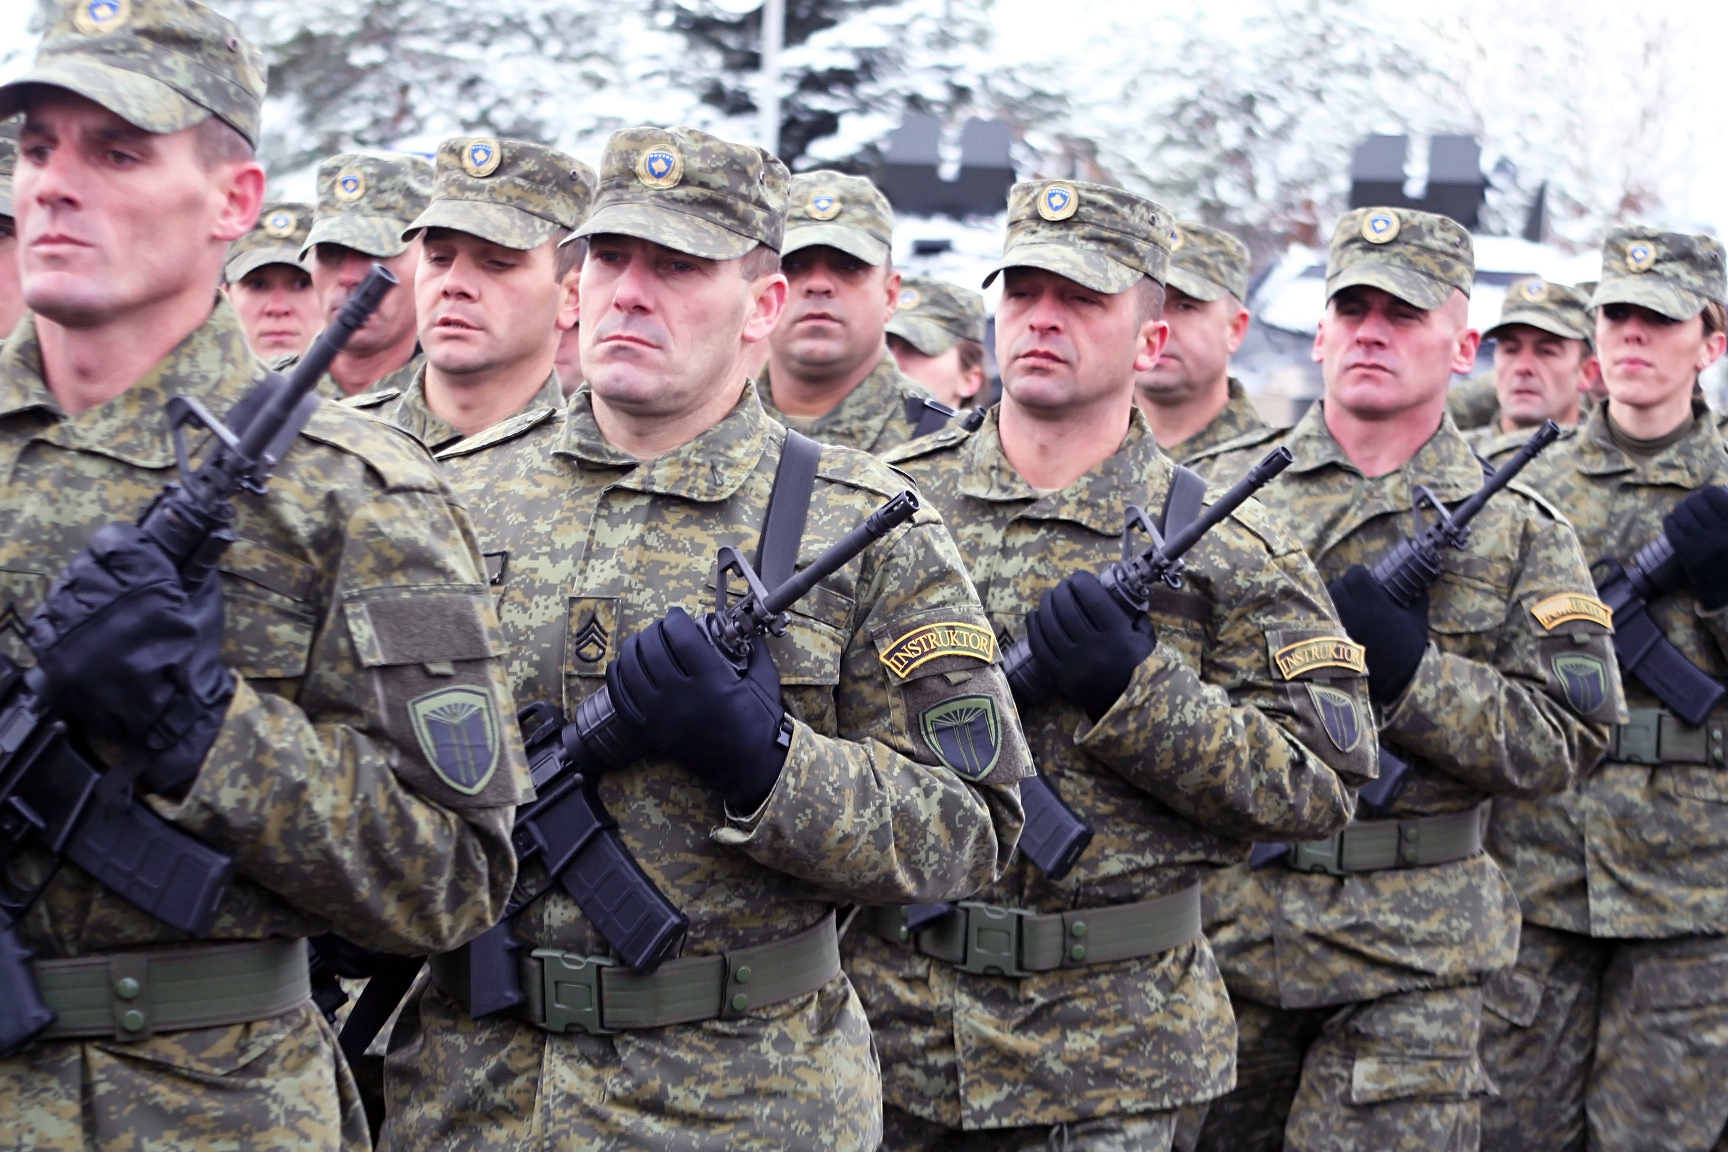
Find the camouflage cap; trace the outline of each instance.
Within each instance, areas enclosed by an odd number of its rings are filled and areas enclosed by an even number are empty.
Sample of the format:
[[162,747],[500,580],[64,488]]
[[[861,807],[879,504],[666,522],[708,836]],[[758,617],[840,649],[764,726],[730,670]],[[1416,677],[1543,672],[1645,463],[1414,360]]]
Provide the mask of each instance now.
[[704,259],[726,260],[742,257],[759,244],[780,251],[790,175],[782,162],[759,147],[728,142],[695,129],[640,127],[616,131],[609,141],[601,165],[599,187],[590,216],[571,239],[605,233],[639,237]]
[[1332,237],[1327,268],[1326,297],[1328,301],[1342,289],[1358,285],[1379,288],[1423,310],[1433,310],[1445,303],[1454,287],[1469,296],[1474,282],[1474,249],[1469,233],[1457,222],[1445,216],[1403,208],[1357,208],[1340,216]]
[[431,202],[401,234],[406,241],[421,229],[437,227],[463,231],[499,245],[525,251],[545,243],[558,230],[572,231],[581,223],[594,196],[595,175],[588,166],[565,153],[541,144],[484,137],[458,137],[443,141],[437,152]]
[[231,284],[236,283],[252,271],[271,264],[284,264],[303,269],[308,268],[301,255],[311,223],[313,212],[311,205],[293,202],[275,202],[266,204],[257,222],[247,234],[231,244],[224,270],[225,280]]
[[986,324],[985,300],[982,294],[932,277],[911,276],[903,279],[896,312],[886,326],[887,334],[902,337],[925,356],[941,356],[961,340],[984,341]]
[[1517,280],[1508,289],[1498,322],[1483,334],[1485,339],[1512,325],[1526,325],[1566,339],[1591,339],[1593,327],[1587,312],[1589,296],[1576,288],[1534,277]]
[[15,117],[0,121],[0,216],[10,217],[15,215],[14,207],[13,182],[17,156],[17,135],[19,123]]
[[1661,231],[1640,225],[1612,229],[1604,244],[1601,277],[1588,304],[1591,309],[1618,303],[1640,305],[1676,320],[1688,320],[1702,312],[1707,301],[1728,305],[1728,294],[1726,290],[1723,243],[1711,236]]
[[1017,182],[1009,192],[1007,233],[1002,258],[982,283],[987,288],[1004,269],[1023,266],[1048,270],[1098,292],[1113,294],[1129,290],[1145,275],[1163,284],[1166,279],[1172,218],[1165,208],[1132,192],[1097,184],[1061,179]]
[[875,267],[889,261],[894,223],[893,210],[883,193],[868,179],[827,169],[794,175],[789,190],[783,254],[803,248],[822,245],[832,247]]
[[1229,233],[1196,223],[1178,221],[1171,231],[1168,285],[1197,300],[1211,302],[1229,293],[1241,302],[1246,299],[1251,258],[1247,246]]
[[328,243],[345,246],[373,257],[388,258],[401,254],[409,244],[402,237],[403,230],[426,209],[431,193],[434,167],[422,158],[408,154],[344,153],[328,158],[319,165],[317,176],[318,198],[314,221],[301,251],[302,259],[315,244]]
[[64,88],[93,101],[142,130],[170,134],[196,125],[215,114],[256,145],[266,81],[262,56],[232,22],[193,0],[54,0],[51,19],[29,73],[0,87],[0,118],[22,110],[29,85],[40,84]]

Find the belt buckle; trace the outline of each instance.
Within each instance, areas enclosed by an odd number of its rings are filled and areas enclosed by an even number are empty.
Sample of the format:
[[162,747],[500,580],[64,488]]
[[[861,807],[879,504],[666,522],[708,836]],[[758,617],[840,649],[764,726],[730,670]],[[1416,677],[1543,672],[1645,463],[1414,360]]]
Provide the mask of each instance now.
[[1019,966],[1022,921],[1031,913],[1024,910],[990,905],[978,902],[960,902],[958,906],[966,916],[965,953],[963,960],[955,966],[962,971],[982,975],[997,975],[1007,977],[1024,977],[1032,974]]
[[1654,709],[1635,709],[1630,711],[1630,721],[1615,727],[1615,758],[1622,762],[1643,765],[1657,765],[1661,763],[1660,747],[1661,711]]
[[604,969],[614,967],[618,961],[607,957],[576,954],[555,949],[535,949],[531,955],[542,962],[543,997],[545,1020],[543,1026],[547,1031],[563,1033],[573,1027],[593,1035],[610,1035],[617,1031],[603,1027],[601,974]]
[[1343,831],[1324,839],[1293,844],[1288,860],[1290,868],[1295,871],[1310,873],[1324,873],[1336,876],[1346,875],[1341,865]]

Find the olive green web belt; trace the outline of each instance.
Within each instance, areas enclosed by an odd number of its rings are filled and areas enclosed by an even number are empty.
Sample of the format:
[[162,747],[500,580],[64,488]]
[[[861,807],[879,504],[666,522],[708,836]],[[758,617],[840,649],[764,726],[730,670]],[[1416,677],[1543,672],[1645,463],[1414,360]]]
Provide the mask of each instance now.
[[1489,806],[1484,804],[1466,812],[1430,817],[1354,822],[1336,834],[1322,840],[1294,844],[1285,859],[1288,867],[1296,871],[1337,875],[1404,868],[1432,866],[1470,858],[1483,851],[1482,826]]
[[30,962],[44,1003],[57,1014],[57,1020],[42,1036],[48,1040],[103,1038],[125,1041],[143,1040],[155,1034],[253,1022],[277,1016],[311,1000],[305,941],[277,939],[233,944],[203,944],[163,950],[114,953],[67,959],[37,960]]
[[[611,958],[541,948],[518,958],[526,1002],[514,1015],[553,1033],[575,1030],[601,1034],[718,1019],[736,1019],[752,1009],[778,1004],[817,991],[841,973],[835,917],[830,913],[816,925],[790,937],[718,954],[667,960],[653,974],[641,975]],[[432,958],[432,975],[441,991],[464,1006],[469,1002],[467,950]]]
[[1728,750],[1725,746],[1725,730],[1728,726],[1720,716],[1711,716],[1703,726],[1692,726],[1662,708],[1630,708],[1628,723],[1614,725],[1606,758],[1611,761],[1641,765],[1692,764],[1723,766],[1728,763]]
[[904,944],[967,972],[1013,977],[1154,955],[1201,936],[1201,891],[1199,882],[1177,892],[1143,902],[1044,914],[969,901],[957,903],[952,911],[913,933],[907,926],[907,908],[899,906],[875,906],[864,909],[861,922],[866,929],[891,943]]

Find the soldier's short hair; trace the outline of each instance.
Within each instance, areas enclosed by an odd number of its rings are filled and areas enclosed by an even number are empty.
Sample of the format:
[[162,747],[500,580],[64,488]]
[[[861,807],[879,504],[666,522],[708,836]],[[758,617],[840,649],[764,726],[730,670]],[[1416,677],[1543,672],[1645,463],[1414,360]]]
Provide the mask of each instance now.
[[773,275],[781,271],[782,263],[780,252],[764,244],[759,244],[739,259],[739,270],[744,280],[751,281]]

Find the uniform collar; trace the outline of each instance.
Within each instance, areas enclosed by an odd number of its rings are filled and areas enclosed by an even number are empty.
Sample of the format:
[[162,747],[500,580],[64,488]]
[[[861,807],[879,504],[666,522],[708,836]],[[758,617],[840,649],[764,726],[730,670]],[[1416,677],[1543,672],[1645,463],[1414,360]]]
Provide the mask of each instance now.
[[1186,459],[1245,434],[1268,427],[1267,422],[1261,417],[1240,381],[1231,376],[1228,382],[1228,400],[1224,407],[1207,426],[1194,436],[1172,447],[1172,455]]
[[724,419],[689,442],[654,459],[641,462],[606,442],[594,417],[591,388],[585,384],[569,399],[564,427],[554,453],[572,459],[579,468],[621,469],[625,474],[615,482],[618,486],[648,493],[666,494],[701,502],[717,502],[731,497],[751,474],[779,428],[766,413],[752,384],[747,383],[737,404]]
[[[1131,407],[1129,430],[1115,453],[1063,490],[1042,496],[1015,471],[1002,450],[999,428],[1000,406],[991,407],[982,425],[958,448],[962,455],[960,492],[967,497],[994,502],[1026,501],[1031,503],[1016,515],[1030,519],[1072,521],[1104,536],[1121,535],[1128,505],[1144,499],[1156,474],[1169,466],[1138,407]],[[1146,509],[1156,519],[1160,509]]]
[[220,418],[265,375],[265,368],[249,351],[240,324],[225,296],[218,295],[210,316],[122,395],[76,416],[65,415],[45,384],[34,316],[27,316],[0,357],[0,419],[33,409],[48,418],[39,436],[67,448],[101,454],[143,468],[167,468],[176,460],[165,417],[166,401],[179,394],[195,399]]
[[[1443,413],[1440,426],[1418,452],[1396,471],[1374,481],[1382,484],[1400,477],[1402,484],[1392,483],[1388,487],[1425,486],[1448,504],[1469,497],[1481,487],[1485,476],[1481,462],[1448,413]],[[1316,401],[1284,441],[1296,457],[1289,471],[1300,475],[1333,466],[1362,478],[1361,470],[1351,462],[1328,428],[1323,417],[1323,401]]]
[[411,434],[431,451],[442,448],[462,438],[461,432],[431,411],[425,399],[425,364],[422,360],[395,405],[392,421]]
[[1640,460],[1630,457],[1615,444],[1607,422],[1607,404],[1596,405],[1585,422],[1573,453],[1579,472],[1589,475],[1636,473],[1641,484],[1670,485],[1693,489],[1711,484],[1728,469],[1728,456],[1716,427],[1714,416],[1701,396],[1695,396],[1692,403],[1693,425],[1680,440],[1648,459]]
[[[922,395],[922,390],[901,372],[891,354],[885,352],[872,371],[831,410],[815,420],[810,430],[811,437],[826,443],[839,443],[852,447],[866,448],[875,443],[888,420],[905,420],[905,397],[915,391]],[[771,417],[780,419],[782,415],[773,405],[771,385],[768,369],[764,367],[760,387],[761,404]]]

